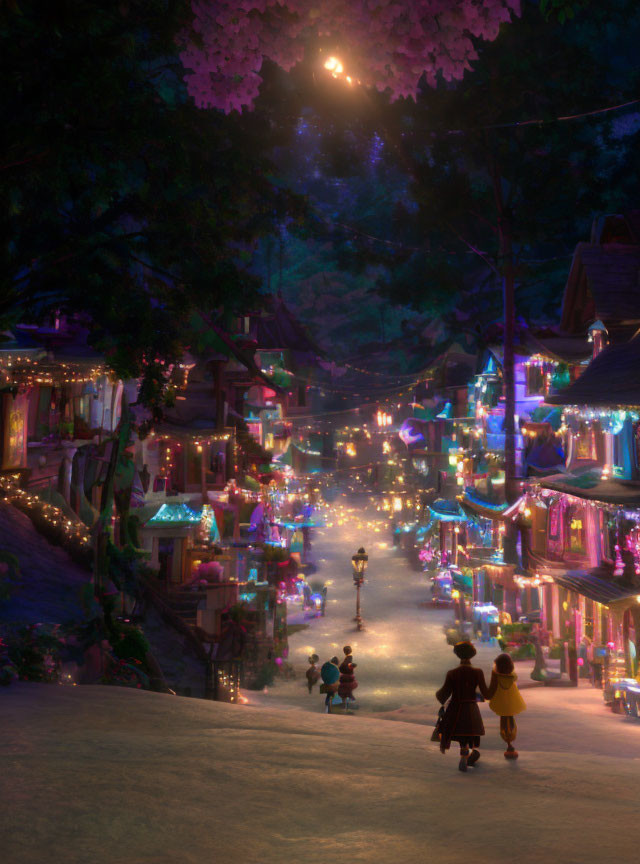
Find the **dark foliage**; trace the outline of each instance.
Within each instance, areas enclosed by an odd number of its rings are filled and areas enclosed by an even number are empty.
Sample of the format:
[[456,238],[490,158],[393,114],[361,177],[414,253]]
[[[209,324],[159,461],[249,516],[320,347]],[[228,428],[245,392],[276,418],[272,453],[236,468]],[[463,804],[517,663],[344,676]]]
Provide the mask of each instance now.
[[223,301],[229,310],[246,307],[256,296],[257,280],[245,270],[256,238],[273,229],[273,214],[296,208],[292,199],[272,182],[262,152],[271,132],[258,114],[227,119],[216,112],[197,110],[185,97],[174,36],[191,12],[186,0],[164,0],[99,4],[86,0],[29,1],[0,5],[0,61],[2,125],[0,132],[0,321],[4,327],[18,321],[42,319],[54,310],[87,316],[93,345],[105,354],[113,370],[122,378],[144,376],[141,399],[152,406],[162,402],[166,364],[178,358],[189,341],[189,317],[195,308],[214,313]]

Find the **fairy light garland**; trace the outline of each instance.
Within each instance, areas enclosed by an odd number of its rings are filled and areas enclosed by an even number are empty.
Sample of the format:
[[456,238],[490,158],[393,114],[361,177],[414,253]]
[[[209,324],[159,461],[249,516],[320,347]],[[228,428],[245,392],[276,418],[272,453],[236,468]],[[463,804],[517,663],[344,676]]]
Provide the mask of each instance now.
[[32,386],[37,384],[48,385],[57,385],[79,383],[87,383],[110,373],[107,367],[102,365],[87,368],[85,364],[78,364],[37,360],[26,356],[9,354],[5,354],[0,357],[0,380],[4,385],[23,386]]
[[0,478],[0,491],[4,499],[19,508],[38,515],[51,525],[61,530],[68,540],[75,541],[85,548],[91,544],[91,536],[84,523],[75,522],[69,519],[62,509],[42,500],[37,496],[22,489],[18,485],[20,475],[15,474]]

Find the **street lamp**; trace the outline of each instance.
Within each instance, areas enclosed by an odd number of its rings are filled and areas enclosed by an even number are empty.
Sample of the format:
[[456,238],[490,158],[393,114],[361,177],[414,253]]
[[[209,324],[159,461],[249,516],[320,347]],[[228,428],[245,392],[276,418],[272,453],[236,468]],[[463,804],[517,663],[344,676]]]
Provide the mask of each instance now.
[[368,556],[365,551],[364,547],[360,547],[357,552],[352,557],[353,578],[356,589],[356,616],[354,620],[356,623],[358,632],[364,630],[364,624],[360,612],[360,589],[364,581],[366,571],[368,562]]

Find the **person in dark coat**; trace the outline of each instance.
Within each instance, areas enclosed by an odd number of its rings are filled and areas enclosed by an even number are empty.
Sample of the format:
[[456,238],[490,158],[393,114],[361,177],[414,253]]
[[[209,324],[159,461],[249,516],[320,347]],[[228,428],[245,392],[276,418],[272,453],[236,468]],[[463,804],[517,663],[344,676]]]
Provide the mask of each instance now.
[[343,700],[343,704],[346,710],[349,704],[349,699],[356,700],[353,691],[357,688],[358,684],[355,678],[354,670],[357,665],[353,661],[352,650],[351,646],[344,646],[343,650],[345,657],[339,668],[340,672],[340,677],[338,693],[339,697]]
[[471,661],[477,651],[471,642],[461,641],[454,646],[454,652],[460,659],[460,665],[447,673],[444,684],[436,693],[437,700],[443,705],[449,699],[440,728],[440,749],[444,754],[453,740],[460,744],[460,757],[459,770],[466,771],[468,765],[474,765],[480,757],[479,749],[480,739],[485,733],[483,722],[477,702],[477,690],[486,699],[490,697],[483,671],[472,666]]

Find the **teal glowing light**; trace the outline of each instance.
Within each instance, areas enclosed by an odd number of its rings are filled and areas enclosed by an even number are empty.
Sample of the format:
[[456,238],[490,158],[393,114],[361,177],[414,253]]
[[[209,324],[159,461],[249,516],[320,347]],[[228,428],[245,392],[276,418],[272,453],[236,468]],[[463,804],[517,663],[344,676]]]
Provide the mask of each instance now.
[[191,524],[196,524],[200,522],[200,516],[184,503],[165,503],[159,509],[153,517],[148,522],[149,525],[163,524],[186,525]]

